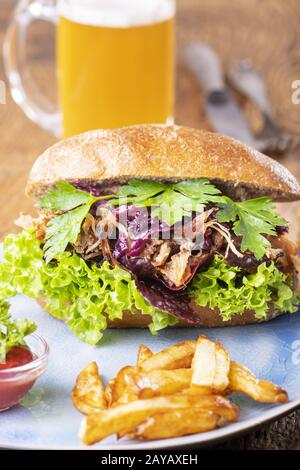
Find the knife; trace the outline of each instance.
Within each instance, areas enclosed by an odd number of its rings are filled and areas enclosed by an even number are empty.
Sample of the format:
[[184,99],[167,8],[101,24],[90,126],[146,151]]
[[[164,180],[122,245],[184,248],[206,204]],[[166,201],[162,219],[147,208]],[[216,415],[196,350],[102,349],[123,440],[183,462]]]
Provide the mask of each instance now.
[[230,91],[226,87],[221,64],[215,52],[210,47],[205,44],[197,43],[191,43],[184,50],[186,63],[197,79],[205,93],[207,115],[215,131],[232,137],[248,145],[258,149],[264,144],[253,136],[246,120],[241,110]]

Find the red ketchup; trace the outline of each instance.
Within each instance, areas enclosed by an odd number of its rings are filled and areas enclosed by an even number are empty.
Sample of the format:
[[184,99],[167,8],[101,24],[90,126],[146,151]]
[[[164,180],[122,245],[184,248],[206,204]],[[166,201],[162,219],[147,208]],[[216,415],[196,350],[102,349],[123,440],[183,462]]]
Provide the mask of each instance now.
[[7,354],[5,362],[0,364],[0,410],[7,409],[16,404],[29,390],[33,385],[36,379],[35,375],[29,374],[29,376],[14,368],[22,366],[29,363],[34,360],[34,356],[28,347],[24,346],[15,346]]
[[26,364],[32,361],[33,360],[33,356],[31,352],[27,347],[21,346],[14,346],[8,353],[6,356],[6,359],[4,363],[0,363],[0,370],[8,369],[21,366]]

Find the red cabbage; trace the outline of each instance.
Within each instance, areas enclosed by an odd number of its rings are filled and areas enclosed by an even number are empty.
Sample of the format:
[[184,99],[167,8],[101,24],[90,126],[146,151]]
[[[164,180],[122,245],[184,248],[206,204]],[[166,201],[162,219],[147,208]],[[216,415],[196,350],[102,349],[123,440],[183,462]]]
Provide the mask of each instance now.
[[198,316],[197,311],[186,292],[182,293],[172,292],[165,287],[158,283],[152,282],[153,283],[143,282],[136,280],[136,284],[138,289],[144,298],[152,305],[158,309],[168,313],[177,318],[192,325],[201,326],[202,322],[201,318]]

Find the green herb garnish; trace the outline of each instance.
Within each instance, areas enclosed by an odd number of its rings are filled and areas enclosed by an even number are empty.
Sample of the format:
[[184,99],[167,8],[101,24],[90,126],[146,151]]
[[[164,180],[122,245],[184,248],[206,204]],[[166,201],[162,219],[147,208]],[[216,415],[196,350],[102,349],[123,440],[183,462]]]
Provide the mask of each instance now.
[[190,216],[193,211],[200,212],[204,210],[205,204],[222,200],[221,192],[206,179],[195,179],[182,182],[169,184],[165,183],[153,182],[138,180],[132,180],[122,187],[117,199],[110,200],[110,205],[132,204],[141,207],[147,207],[151,206],[151,213],[152,217],[157,217],[168,225],[172,225],[182,220],[183,216]]
[[58,182],[55,189],[48,190],[47,194],[42,197],[39,202],[39,207],[56,213],[65,212],[50,220],[47,225],[46,232],[46,242],[44,247],[45,255],[45,259],[47,263],[65,251],[66,248],[69,243],[75,243],[81,228],[82,223],[86,217],[93,203],[99,200],[112,198],[112,196],[105,196],[95,197],[87,192],[78,189],[66,182]]
[[157,217],[168,225],[172,225],[182,220],[183,216],[190,216],[193,211],[201,213],[207,204],[212,204],[219,209],[217,216],[218,221],[222,223],[227,222],[233,223],[233,230],[236,236],[241,237],[241,251],[251,251],[259,260],[271,245],[265,235],[276,235],[276,226],[287,226],[287,222],[275,212],[275,208],[270,198],[264,197],[239,202],[235,202],[228,197],[222,196],[220,191],[208,179],[194,179],[176,183],[166,183],[138,180],[132,180],[122,187],[118,194],[95,197],[88,193],[78,189],[66,182],[57,183],[56,188],[48,191],[46,195],[41,198],[39,206],[46,210],[50,210],[59,215],[48,223],[46,230],[45,257],[47,263],[63,253],[69,243],[75,243],[83,222],[94,202],[105,199],[109,199],[109,204],[115,206],[126,204],[132,204],[138,207],[151,207],[151,217]]
[[4,300],[0,300],[0,362],[4,362],[7,354],[13,347],[18,346],[22,346],[26,345],[24,337],[32,333],[36,330],[36,324],[28,319],[24,319],[13,321],[9,312],[10,304]]
[[257,259],[261,259],[265,253],[267,249],[271,247],[271,242],[263,235],[272,235],[276,236],[276,226],[287,226],[287,222],[275,212],[275,207],[271,199],[267,197],[252,199],[241,202],[235,202],[225,196],[222,201],[217,204],[220,209],[217,214],[217,218],[219,222],[233,222],[233,230],[236,235],[242,237],[241,246],[241,250],[244,252],[248,250],[254,254]]

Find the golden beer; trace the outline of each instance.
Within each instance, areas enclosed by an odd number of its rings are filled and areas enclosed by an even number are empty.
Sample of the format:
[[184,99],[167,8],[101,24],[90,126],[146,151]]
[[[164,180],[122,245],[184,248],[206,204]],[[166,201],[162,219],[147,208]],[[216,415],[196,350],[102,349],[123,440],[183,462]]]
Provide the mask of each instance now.
[[[91,16],[90,25],[87,20],[70,14],[64,9],[60,15],[57,31],[57,51],[59,96],[63,122],[64,138],[90,129],[119,127],[128,125],[146,123],[165,123],[173,117],[174,95],[174,8],[168,10],[169,14],[159,15],[150,22],[140,15],[141,24],[139,24],[139,14],[132,20],[132,24],[120,24],[112,18],[110,26],[109,14],[103,19]],[[144,2],[138,1],[139,9]],[[119,18],[125,21],[124,15]],[[174,4],[166,1],[163,3]]]

